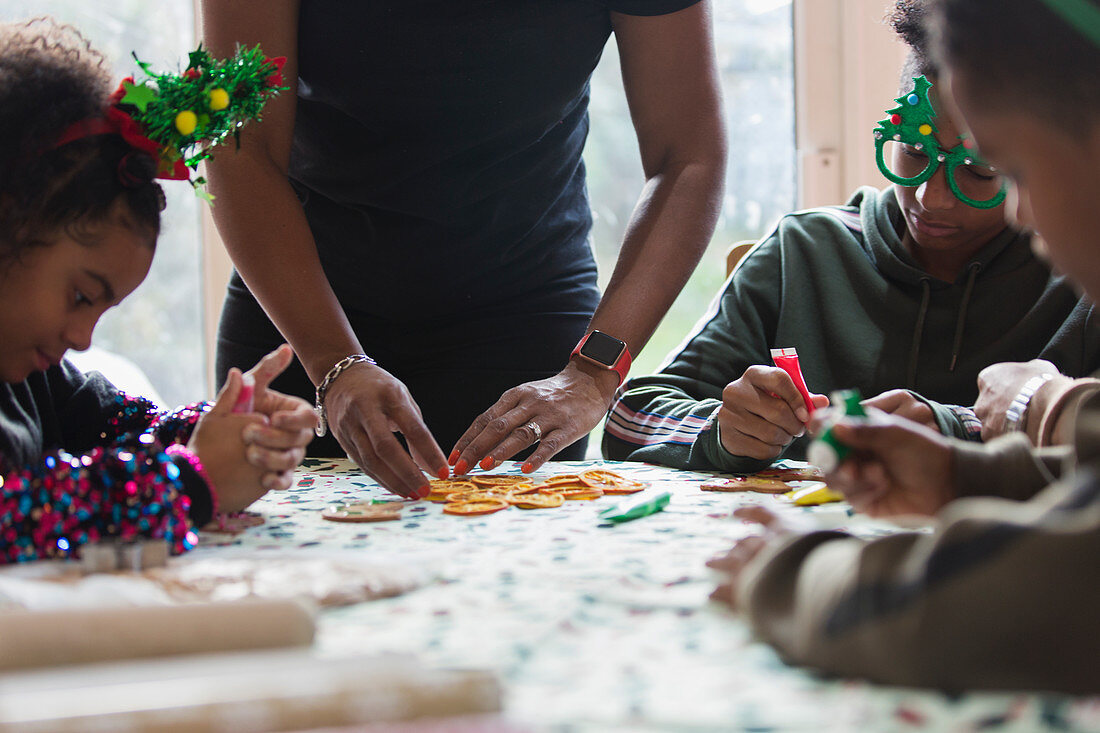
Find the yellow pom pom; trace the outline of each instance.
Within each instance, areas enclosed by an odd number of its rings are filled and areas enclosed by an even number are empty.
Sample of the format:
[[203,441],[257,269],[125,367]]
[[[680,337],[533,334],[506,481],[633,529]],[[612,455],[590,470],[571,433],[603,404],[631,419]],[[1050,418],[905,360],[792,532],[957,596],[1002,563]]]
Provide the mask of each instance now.
[[221,110],[227,108],[230,100],[227,91],[221,88],[215,88],[209,92],[209,106],[211,110]]
[[927,136],[932,133],[932,127],[926,123],[919,126],[918,130],[921,135]]
[[191,135],[195,130],[197,126],[197,117],[193,111],[185,110],[178,113],[175,119],[175,127],[182,135],[187,136]]

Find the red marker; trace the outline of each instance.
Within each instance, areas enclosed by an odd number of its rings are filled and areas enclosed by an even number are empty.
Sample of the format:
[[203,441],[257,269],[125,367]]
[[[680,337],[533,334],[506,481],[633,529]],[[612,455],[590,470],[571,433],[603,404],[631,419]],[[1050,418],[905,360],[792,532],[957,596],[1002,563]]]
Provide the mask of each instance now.
[[240,393],[232,410],[233,413],[248,413],[253,411],[254,396],[255,386],[254,388],[255,381],[252,375],[246,373],[242,375],[242,385]]
[[800,369],[799,361],[796,349],[792,348],[771,349],[771,354],[775,365],[787,373],[791,378],[802,397],[809,414],[813,414],[816,410]]

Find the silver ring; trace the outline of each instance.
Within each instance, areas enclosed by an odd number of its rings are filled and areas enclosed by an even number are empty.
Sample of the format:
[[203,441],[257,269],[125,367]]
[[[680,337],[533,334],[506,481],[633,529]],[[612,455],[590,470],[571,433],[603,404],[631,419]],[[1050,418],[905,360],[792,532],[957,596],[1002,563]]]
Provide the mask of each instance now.
[[537,443],[541,441],[542,435],[542,430],[540,426],[532,420],[524,426],[534,433],[535,438],[534,442]]

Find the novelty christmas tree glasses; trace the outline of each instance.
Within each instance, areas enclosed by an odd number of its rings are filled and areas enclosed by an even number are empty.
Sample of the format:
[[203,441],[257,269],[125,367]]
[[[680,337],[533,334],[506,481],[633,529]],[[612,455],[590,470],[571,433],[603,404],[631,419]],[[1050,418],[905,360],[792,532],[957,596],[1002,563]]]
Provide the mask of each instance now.
[[914,78],[915,87],[911,92],[895,100],[900,105],[887,111],[889,117],[880,121],[874,131],[877,165],[887,180],[902,186],[917,186],[929,180],[942,165],[951,191],[963,203],[980,209],[995,208],[1004,201],[1007,189],[1004,177],[979,157],[970,139],[960,135],[961,143],[949,149],[943,149],[935,135],[937,131],[933,121],[936,114],[927,92],[932,86],[925,76]]

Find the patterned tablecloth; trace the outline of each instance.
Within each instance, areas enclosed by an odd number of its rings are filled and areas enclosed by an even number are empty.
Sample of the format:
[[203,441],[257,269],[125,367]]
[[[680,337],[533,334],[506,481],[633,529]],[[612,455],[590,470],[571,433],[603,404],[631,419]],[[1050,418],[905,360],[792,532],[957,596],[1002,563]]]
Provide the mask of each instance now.
[[[787,506],[771,495],[704,493],[698,485],[710,476],[641,464],[582,462],[549,464],[539,474],[563,473],[600,464],[653,485],[647,492],[672,491],[672,501],[664,512],[616,526],[602,525],[596,514],[620,497],[568,502],[561,508],[525,511],[514,508],[477,518],[444,515],[439,504],[420,502],[406,506],[401,522],[351,524],[322,521],[319,510],[334,503],[392,497],[345,461],[308,460],[289,491],[270,495],[253,506],[267,522],[238,536],[209,535],[195,553],[218,553],[228,546],[262,549],[318,548],[327,552],[370,553],[373,557],[438,568],[438,581],[404,596],[323,611],[320,622],[318,651],[325,656],[390,651],[415,654],[428,665],[494,670],[506,687],[506,719],[539,729],[710,731],[1100,730],[1100,700],[1021,694],[973,694],[953,699],[937,693],[886,688],[860,682],[824,680],[782,663],[769,646],[753,641],[742,618],[706,600],[716,581],[703,562],[751,529],[728,515],[733,507],[753,501],[778,506],[823,526],[846,527],[863,534],[890,532],[890,527],[849,515],[845,504],[802,509]],[[493,473],[519,471],[509,462]]]

